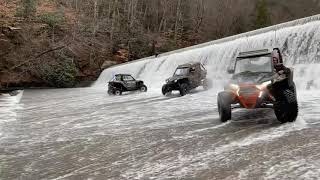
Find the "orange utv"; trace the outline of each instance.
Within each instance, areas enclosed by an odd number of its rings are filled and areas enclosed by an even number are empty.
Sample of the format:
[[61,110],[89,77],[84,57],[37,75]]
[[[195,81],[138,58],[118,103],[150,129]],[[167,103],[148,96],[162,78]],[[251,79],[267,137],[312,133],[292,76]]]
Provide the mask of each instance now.
[[292,122],[296,120],[298,113],[298,105],[295,85],[293,81],[293,70],[288,68],[290,73],[286,76],[280,75],[275,71],[272,59],[272,50],[266,49],[253,51],[243,52],[239,53],[239,54],[231,68],[228,69],[228,73],[232,75],[230,82],[225,86],[224,90],[218,94],[217,101],[219,114],[221,122],[225,122],[231,119],[232,110],[238,108],[254,109],[259,108],[273,108],[277,118],[281,123]]

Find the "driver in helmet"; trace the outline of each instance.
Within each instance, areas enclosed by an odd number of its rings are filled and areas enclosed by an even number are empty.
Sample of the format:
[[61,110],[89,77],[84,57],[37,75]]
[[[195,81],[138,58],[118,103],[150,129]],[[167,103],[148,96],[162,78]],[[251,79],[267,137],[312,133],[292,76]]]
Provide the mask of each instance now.
[[274,48],[272,54],[272,58],[273,66],[276,72],[274,79],[274,83],[277,82],[282,81],[289,77],[291,70],[283,65],[283,61],[281,53],[279,48]]

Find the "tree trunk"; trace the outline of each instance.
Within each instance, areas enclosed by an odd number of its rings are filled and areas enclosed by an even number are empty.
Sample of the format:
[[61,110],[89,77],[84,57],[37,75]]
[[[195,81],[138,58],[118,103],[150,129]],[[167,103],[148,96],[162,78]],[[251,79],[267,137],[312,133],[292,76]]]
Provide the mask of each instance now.
[[98,0],[94,0],[94,15],[93,30],[93,36],[95,36],[98,29]]
[[181,0],[178,0],[176,11],[176,16],[175,25],[174,36],[174,40],[177,44],[178,33],[179,27],[180,16],[181,12],[180,13],[181,9]]
[[160,22],[159,29],[158,27],[158,32],[161,32],[162,30],[165,31],[166,17],[167,19],[166,15],[167,17],[167,0],[164,0],[162,5],[163,7],[163,13],[162,18]]
[[53,26],[52,29],[52,43],[54,43],[55,39],[55,26]]

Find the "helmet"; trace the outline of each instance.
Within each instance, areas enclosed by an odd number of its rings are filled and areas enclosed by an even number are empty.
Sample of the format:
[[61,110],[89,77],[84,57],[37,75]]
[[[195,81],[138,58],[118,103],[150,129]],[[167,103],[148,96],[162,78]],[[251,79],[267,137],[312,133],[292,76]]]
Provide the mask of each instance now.
[[272,58],[274,67],[275,66],[282,65],[283,63],[283,61],[281,53],[279,48],[274,48],[272,52]]

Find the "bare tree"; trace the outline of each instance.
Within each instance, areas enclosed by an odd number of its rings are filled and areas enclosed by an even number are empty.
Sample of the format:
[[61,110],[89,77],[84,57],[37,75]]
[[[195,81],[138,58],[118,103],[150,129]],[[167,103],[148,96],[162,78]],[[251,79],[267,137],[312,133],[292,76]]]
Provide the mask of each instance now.
[[178,0],[176,8],[176,13],[175,24],[174,28],[175,26],[174,33],[174,39],[176,43],[177,41],[178,32],[179,28],[179,24],[181,20],[182,15],[181,12],[181,0]]

